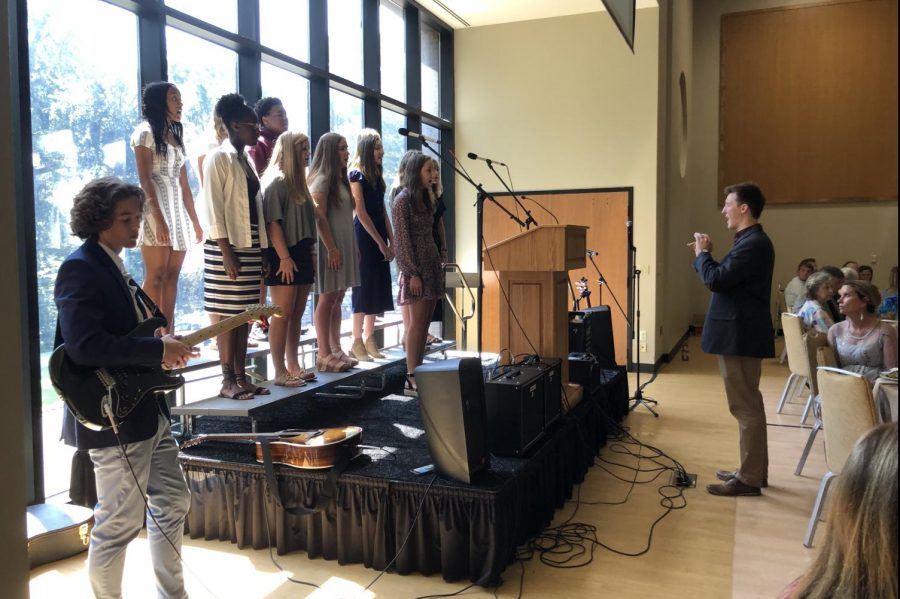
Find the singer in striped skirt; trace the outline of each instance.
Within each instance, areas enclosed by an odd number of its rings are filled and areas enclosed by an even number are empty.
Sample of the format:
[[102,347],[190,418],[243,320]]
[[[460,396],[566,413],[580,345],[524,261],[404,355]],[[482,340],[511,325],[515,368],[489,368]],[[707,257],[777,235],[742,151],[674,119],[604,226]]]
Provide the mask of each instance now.
[[[263,269],[262,249],[268,246],[264,221],[259,178],[244,149],[257,143],[259,131],[256,115],[239,94],[227,94],[217,101],[216,110],[228,131],[228,137],[204,161],[204,186],[202,190],[207,210],[209,228],[204,248],[204,306],[214,323],[241,312],[258,302],[259,284]],[[217,341],[223,376],[220,397],[242,400],[271,393],[267,388],[257,386],[246,380],[245,374],[247,347],[248,325],[243,325],[218,335]]]

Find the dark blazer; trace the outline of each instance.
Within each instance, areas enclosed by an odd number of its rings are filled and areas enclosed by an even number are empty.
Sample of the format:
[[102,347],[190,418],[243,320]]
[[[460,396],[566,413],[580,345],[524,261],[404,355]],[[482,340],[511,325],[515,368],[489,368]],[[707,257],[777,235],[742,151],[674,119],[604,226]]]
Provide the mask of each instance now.
[[732,248],[718,264],[708,252],[702,252],[695,259],[693,265],[704,284],[713,292],[706,317],[702,335],[702,349],[707,353],[759,358],[774,357],[774,332],[770,310],[771,296],[771,285],[775,258],[773,245],[759,224],[749,227],[735,242]]
[[[163,355],[163,341],[154,337],[127,337],[128,333],[139,324],[133,298],[121,273],[107,253],[96,241],[88,240],[65,260],[59,270],[55,286],[54,296],[58,311],[58,323],[56,345],[65,341],[67,356],[79,365],[97,367],[159,365]],[[119,426],[119,435],[123,444],[148,439],[156,433],[160,409],[168,416],[168,408],[164,400],[150,398],[140,403],[125,422]],[[86,449],[115,446],[117,442],[112,430],[95,432],[83,426],[66,409],[63,425],[63,438],[67,444]]]

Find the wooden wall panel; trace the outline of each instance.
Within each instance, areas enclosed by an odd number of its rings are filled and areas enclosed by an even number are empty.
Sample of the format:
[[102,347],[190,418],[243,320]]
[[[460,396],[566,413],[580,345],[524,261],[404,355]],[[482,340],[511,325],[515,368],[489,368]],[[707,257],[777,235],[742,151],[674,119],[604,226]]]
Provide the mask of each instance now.
[[752,179],[760,184],[771,203],[796,203],[898,199],[898,73],[897,0],[864,0],[723,15],[721,44],[719,187]]
[[[524,192],[527,196],[539,202],[557,217],[561,223],[588,226],[587,247],[601,253],[594,260],[609,284],[609,289],[600,289],[596,272],[588,260],[585,268],[569,271],[572,284],[583,276],[587,278],[593,305],[610,304],[617,363],[625,366],[627,359],[628,333],[626,320],[617,309],[609,291],[617,297],[624,310],[628,311],[629,288],[628,257],[628,233],[629,195],[627,191],[574,191],[554,193]],[[520,227],[497,207],[486,201],[484,208],[484,238],[488,246],[520,233]],[[500,320],[500,314],[484,313],[483,342],[486,350],[496,351],[496,333],[493,329]],[[484,265],[485,296],[499,293],[496,279],[486,261]],[[531,202],[525,202],[540,225],[556,223],[549,215]],[[513,212],[517,212],[513,200],[507,196],[498,196],[497,201]],[[493,304],[485,301],[485,308]]]

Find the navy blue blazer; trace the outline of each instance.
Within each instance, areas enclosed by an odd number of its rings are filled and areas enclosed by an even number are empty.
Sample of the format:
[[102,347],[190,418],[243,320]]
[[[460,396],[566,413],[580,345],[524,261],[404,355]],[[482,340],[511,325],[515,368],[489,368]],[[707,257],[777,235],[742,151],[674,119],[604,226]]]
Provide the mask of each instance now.
[[774,356],[774,331],[770,312],[771,288],[775,256],[773,245],[761,226],[757,224],[747,229],[735,242],[732,248],[718,264],[708,252],[702,252],[695,258],[693,265],[705,286],[713,292],[706,317],[702,335],[702,348],[704,352],[714,354],[764,358]]
[[[127,337],[138,324],[134,301],[126,282],[115,263],[97,241],[88,240],[65,260],[59,270],[55,285],[54,296],[58,312],[58,323],[56,345],[65,341],[67,355],[77,364],[90,367],[141,366],[160,365],[163,354],[163,341],[154,337]],[[156,433],[160,409],[168,416],[168,408],[161,395],[141,402],[119,429],[119,436],[123,443],[146,440]],[[115,446],[117,442],[112,430],[94,431],[81,425],[67,409],[63,424],[63,439],[67,444],[86,449]]]

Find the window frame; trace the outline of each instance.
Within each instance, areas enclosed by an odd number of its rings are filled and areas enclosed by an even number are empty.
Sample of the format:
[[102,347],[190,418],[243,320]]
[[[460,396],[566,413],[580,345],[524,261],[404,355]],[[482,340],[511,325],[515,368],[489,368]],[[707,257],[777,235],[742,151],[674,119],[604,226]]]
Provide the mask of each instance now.
[[[164,0],[96,0],[128,10],[136,15],[140,89],[149,82],[168,80],[168,72],[165,30],[169,26],[238,53],[238,90],[252,105],[261,95],[261,64],[265,62],[309,79],[309,137],[313,143],[329,129],[330,90],[334,89],[363,100],[363,126],[381,130],[381,109],[405,115],[409,131],[420,132],[423,122],[441,130],[441,158],[452,165],[454,144],[453,63],[453,30],[411,0],[402,0],[406,37],[406,99],[397,98],[382,94],[380,77],[379,0],[362,0],[363,24],[363,83],[355,83],[328,71],[327,5],[318,1],[309,1],[309,61],[304,61],[262,45],[260,41],[260,18],[258,1],[244,0],[237,2],[238,32],[228,31],[166,5]],[[30,503],[44,501],[40,361],[38,330],[37,258],[34,238],[35,220],[30,103],[27,0],[12,0],[8,16],[16,26],[10,28],[10,37],[17,52],[10,60],[18,62],[10,77],[12,86],[14,134],[19,143],[11,149],[16,180],[16,210],[22,220],[19,252],[23,286],[19,301],[28,343],[23,352],[23,381],[26,442],[31,450],[26,457],[27,486],[26,495]],[[423,22],[440,31],[440,114],[429,113],[421,108],[421,64],[420,27]],[[455,178],[451,168],[442,168],[445,196],[453,199]],[[454,224],[451,219],[445,224],[450,244],[454,238]],[[417,139],[407,138],[407,149],[421,149]]]

